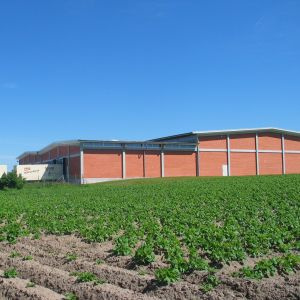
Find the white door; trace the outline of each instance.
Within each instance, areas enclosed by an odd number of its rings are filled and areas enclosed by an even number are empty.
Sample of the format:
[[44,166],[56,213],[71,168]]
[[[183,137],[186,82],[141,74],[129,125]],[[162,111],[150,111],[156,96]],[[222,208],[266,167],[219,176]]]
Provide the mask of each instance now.
[[223,176],[228,176],[228,165],[222,165],[222,172]]

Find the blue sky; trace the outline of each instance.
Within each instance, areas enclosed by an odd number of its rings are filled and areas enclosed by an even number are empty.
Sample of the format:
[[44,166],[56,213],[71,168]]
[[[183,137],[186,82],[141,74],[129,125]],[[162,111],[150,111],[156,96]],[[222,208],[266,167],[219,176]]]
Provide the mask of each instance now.
[[27,150],[37,150],[54,141],[68,139],[145,139],[195,130],[205,130],[275,126],[300,131],[300,0],[250,0],[206,0],[47,0],[1,0],[0,5],[0,111],[1,115],[0,162],[12,166],[17,155]]

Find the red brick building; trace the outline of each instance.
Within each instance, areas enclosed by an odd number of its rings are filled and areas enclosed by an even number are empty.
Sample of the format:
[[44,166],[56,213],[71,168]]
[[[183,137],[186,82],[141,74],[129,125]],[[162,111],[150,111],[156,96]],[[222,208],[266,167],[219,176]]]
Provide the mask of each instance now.
[[233,176],[300,173],[300,132],[291,131],[273,128],[196,132],[192,132],[144,141],[115,141],[79,140],[58,142],[51,144],[40,151],[26,152],[18,157],[19,164],[59,163],[63,165],[65,179],[70,182],[90,183],[116,179],[151,177],[196,176]]

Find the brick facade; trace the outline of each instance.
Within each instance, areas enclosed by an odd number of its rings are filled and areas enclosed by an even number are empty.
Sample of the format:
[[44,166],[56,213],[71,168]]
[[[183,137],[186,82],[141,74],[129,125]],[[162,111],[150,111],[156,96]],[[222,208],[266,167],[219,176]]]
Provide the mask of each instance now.
[[[235,133],[227,135],[222,134],[204,135],[197,136],[193,139],[184,137],[176,139],[183,139],[187,141],[193,141],[193,151],[185,150],[183,141],[178,142],[178,149],[173,151],[173,144],[171,146],[172,151],[164,149],[163,142],[158,142],[159,151],[149,142],[153,150],[141,147],[136,149],[146,149],[144,150],[132,150],[120,144],[118,150],[107,150],[101,148],[103,142],[99,141],[100,148],[92,149],[84,148],[81,163],[80,142],[71,144],[56,144],[51,148],[45,148],[44,152],[40,153],[29,152],[20,158],[19,164],[51,163],[63,158],[68,168],[68,174],[71,179],[84,179],[117,179],[124,178],[158,177],[197,176],[220,176],[229,175],[234,176],[284,174],[300,173],[300,136],[288,134],[269,132],[254,132],[248,133]],[[142,146],[138,143],[131,145],[131,148]],[[97,141],[91,141],[93,145],[98,147]],[[199,139],[198,146],[195,140]],[[230,140],[227,146],[227,139]],[[123,160],[123,150],[125,155]]]

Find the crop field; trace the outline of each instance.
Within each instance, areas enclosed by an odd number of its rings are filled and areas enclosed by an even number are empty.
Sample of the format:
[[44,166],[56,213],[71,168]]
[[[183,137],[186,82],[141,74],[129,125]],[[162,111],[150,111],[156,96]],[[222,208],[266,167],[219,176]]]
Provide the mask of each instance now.
[[0,191],[0,299],[236,299],[300,299],[300,175],[295,175],[281,176],[236,177],[218,178],[174,178],[131,180],[92,185],[79,186],[51,184],[27,184],[23,190],[10,190]]

